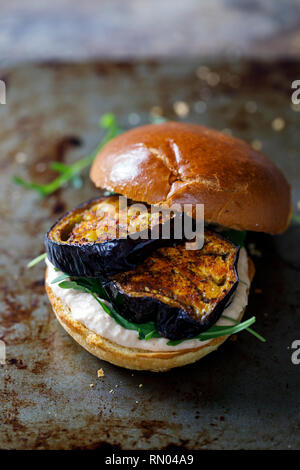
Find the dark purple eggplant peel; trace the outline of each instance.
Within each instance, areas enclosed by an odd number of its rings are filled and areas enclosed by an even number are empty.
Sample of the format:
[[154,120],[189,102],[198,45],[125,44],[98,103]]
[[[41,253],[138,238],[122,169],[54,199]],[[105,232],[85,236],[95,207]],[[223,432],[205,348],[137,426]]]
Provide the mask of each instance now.
[[161,336],[174,340],[191,338],[206,330],[216,323],[237,287],[238,282],[237,265],[240,248],[220,235],[206,230],[204,247],[200,250],[186,250],[184,245],[161,247],[154,252],[140,265],[136,269],[111,276],[109,281],[104,283],[104,287],[110,300],[119,314],[131,321],[138,323],[144,323],[152,320],[156,322],[156,327]]
[[[168,241],[163,239],[161,223],[159,224],[158,235],[157,239],[151,239],[149,220],[141,215],[132,217],[129,231],[125,231],[123,226],[119,225],[116,209],[118,202],[118,195],[111,196],[104,196],[85,202],[61,217],[46,234],[44,240],[48,258],[54,266],[70,276],[95,277],[105,279],[110,275],[122,271],[127,271],[133,269],[156,248],[164,244]],[[135,233],[135,227],[138,227],[139,237],[134,239],[131,235]],[[170,222],[172,236],[173,230],[174,218],[172,214]],[[117,235],[112,229],[117,219]],[[128,208],[135,202],[128,200]],[[143,234],[148,235],[143,239]]]

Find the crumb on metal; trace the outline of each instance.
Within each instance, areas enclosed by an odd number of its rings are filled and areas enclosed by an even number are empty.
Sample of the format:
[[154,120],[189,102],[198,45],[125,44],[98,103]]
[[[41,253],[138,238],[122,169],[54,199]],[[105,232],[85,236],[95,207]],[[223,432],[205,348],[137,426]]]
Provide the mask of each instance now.
[[104,377],[104,372],[102,368],[100,368],[97,372],[98,379],[99,378]]
[[183,117],[187,116],[189,113],[189,106],[186,102],[182,101],[178,101],[174,103],[173,107],[175,112],[178,116]]
[[15,163],[22,164],[26,163],[27,159],[27,155],[26,154],[22,152],[18,152],[15,156],[15,160],[17,162]]
[[272,127],[274,131],[279,131],[283,130],[285,126],[285,122],[283,118],[279,117],[276,117],[272,122]]

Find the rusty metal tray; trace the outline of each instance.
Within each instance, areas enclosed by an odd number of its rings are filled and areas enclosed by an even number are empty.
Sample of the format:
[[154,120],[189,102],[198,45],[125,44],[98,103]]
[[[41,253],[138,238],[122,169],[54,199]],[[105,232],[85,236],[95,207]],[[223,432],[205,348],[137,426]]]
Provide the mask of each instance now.
[[[86,352],[66,334],[52,314],[43,287],[44,266],[40,265],[31,270],[24,268],[27,262],[42,251],[42,235],[62,212],[99,193],[85,177],[82,189],[65,188],[43,200],[35,193],[14,185],[11,180],[14,174],[44,182],[55,175],[46,169],[50,161],[72,162],[91,151],[99,141],[98,117],[108,111],[114,112],[124,128],[149,121],[149,112],[156,112],[159,105],[167,118],[194,121],[233,133],[265,151],[282,168],[292,185],[294,206],[300,198],[299,109],[291,104],[291,81],[300,77],[300,65],[295,62],[206,62],[194,60],[185,62],[119,64],[97,63],[75,64],[26,64],[1,71],[0,77],[7,85],[7,103],[0,106],[0,192],[0,268],[1,284],[0,339],[6,343],[6,363],[0,366],[0,449],[71,449],[115,446],[126,449],[157,449],[173,446],[191,449],[225,449],[300,448],[300,367],[291,362],[291,343],[300,337],[300,273],[299,226],[294,225],[283,236],[250,235],[251,247],[257,271],[250,297],[248,313],[257,315],[256,329],[268,339],[265,345],[244,332],[198,363],[160,375],[124,370],[102,362]],[[97,369],[104,368],[105,378],[97,379]]]

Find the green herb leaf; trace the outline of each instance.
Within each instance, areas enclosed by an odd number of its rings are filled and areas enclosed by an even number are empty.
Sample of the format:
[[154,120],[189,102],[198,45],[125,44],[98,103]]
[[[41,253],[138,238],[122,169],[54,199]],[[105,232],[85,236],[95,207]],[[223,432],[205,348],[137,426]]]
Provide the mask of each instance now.
[[[135,323],[128,320],[121,315],[112,308],[114,307],[108,307],[105,303],[105,311],[119,324],[126,329],[132,330],[136,330],[139,335],[139,339],[150,339],[150,337],[160,337],[156,329],[154,322],[149,322],[142,324]],[[91,293],[95,293],[104,300],[109,301],[106,293],[101,283],[98,279],[88,278],[79,278],[72,282],[76,282],[78,287],[81,287]]]
[[63,173],[69,170],[69,166],[66,164],[59,162],[51,162],[50,164],[50,168],[60,173]]
[[300,224],[300,215],[292,214],[291,219],[291,221],[293,221]]
[[[259,334],[252,329],[248,327],[247,326],[246,330],[253,335],[258,339],[263,342],[266,342],[267,340]],[[225,315],[222,315],[222,317],[227,319],[231,321],[236,324],[240,323],[238,321],[231,318]]]
[[77,281],[63,281],[59,283],[59,287],[65,289],[72,289],[79,290],[85,292],[87,292],[87,290],[81,286],[80,286],[75,282]]
[[235,244],[241,246],[239,247],[244,247],[246,235],[247,235],[247,231],[240,231],[231,229],[231,230],[226,231],[222,232],[222,235],[227,238]]
[[58,276],[52,281],[51,280],[51,284],[56,284],[54,283],[60,282],[66,279],[69,279],[69,275],[63,273]]
[[[140,324],[129,321],[117,312],[115,310],[112,306],[108,306],[103,300],[109,301],[108,300],[106,293],[99,279],[89,278],[73,278],[68,281],[64,280],[59,283],[59,287],[64,288],[77,290],[91,294],[108,314],[121,326],[126,329],[138,331],[139,339],[142,339],[148,340],[152,338],[157,338],[161,337],[156,328],[155,322],[151,321],[146,323]],[[246,330],[255,336],[261,341],[265,342],[266,340],[261,336],[250,328],[249,328],[256,320],[255,316],[241,323],[238,322],[224,315],[223,317],[232,321],[236,325],[230,326],[221,326],[215,325],[203,332],[193,338],[202,341],[229,335],[235,334],[243,330]],[[167,345],[172,346],[178,345],[187,339],[173,341],[171,340],[167,342]],[[51,283],[60,281],[60,277],[68,278],[68,275],[62,274]]]
[[60,173],[58,177],[49,183],[45,184],[38,184],[34,182],[29,182],[16,176],[13,177],[13,181],[17,184],[26,188],[37,191],[40,195],[44,197],[54,192],[68,182],[71,181],[75,187],[81,187],[81,180],[78,175],[82,170],[91,165],[95,157],[102,147],[110,140],[122,132],[120,128],[119,128],[115,117],[111,112],[101,117],[99,124],[101,128],[106,130],[107,132],[98,147],[88,156],[81,159],[70,165],[59,162],[54,162],[49,166]]
[[47,253],[43,253],[32,260],[27,264],[27,268],[30,268],[34,266],[43,260],[47,257]]
[[[211,339],[234,334],[246,329],[256,321],[256,319],[254,316],[249,319],[245,321],[234,326],[214,326],[191,339],[198,339],[201,341],[205,341]],[[184,341],[187,341],[184,339],[182,340],[172,341],[168,341],[167,345],[173,346],[179,344]]]
[[[135,323],[128,320],[115,311],[112,307],[107,307],[109,306],[98,298],[100,297],[104,300],[108,300],[106,293],[98,279],[90,278],[71,278],[73,279],[68,281],[64,280],[59,283],[59,287],[66,289],[73,289],[91,294],[108,314],[119,324],[126,329],[132,330],[136,330],[139,335],[139,339],[149,339],[153,337],[160,337],[160,336],[156,329],[154,322],[149,322],[141,324]],[[59,278],[57,278],[51,283],[59,282]],[[60,276],[66,276],[68,279],[68,276],[64,274]]]

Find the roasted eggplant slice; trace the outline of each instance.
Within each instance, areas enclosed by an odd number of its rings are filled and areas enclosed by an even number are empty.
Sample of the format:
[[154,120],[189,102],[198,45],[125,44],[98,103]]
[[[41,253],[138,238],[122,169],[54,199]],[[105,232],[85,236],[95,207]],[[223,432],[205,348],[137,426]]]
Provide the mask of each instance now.
[[207,329],[217,321],[233,293],[238,283],[238,277],[236,269],[239,251],[238,247],[220,235],[206,230],[204,246],[201,250],[186,250],[184,245],[163,247],[156,250],[140,265],[134,270],[112,276],[108,282],[104,283],[105,289],[111,301],[118,312],[131,321],[139,322],[156,321],[157,329],[162,336],[173,340],[193,337]]
[[[97,277],[102,278],[120,271],[132,269],[156,247],[161,246],[163,236],[162,225],[168,219],[160,214],[152,215],[149,207],[143,211],[137,211],[136,203],[128,200],[126,210],[120,204],[119,196],[114,195],[99,198],[86,202],[66,214],[55,223],[45,237],[45,243],[48,259],[58,268],[71,276]],[[151,239],[150,234],[151,223],[158,228],[156,239]],[[173,221],[174,214],[171,214],[169,223]],[[157,221],[157,225],[153,222]]]

